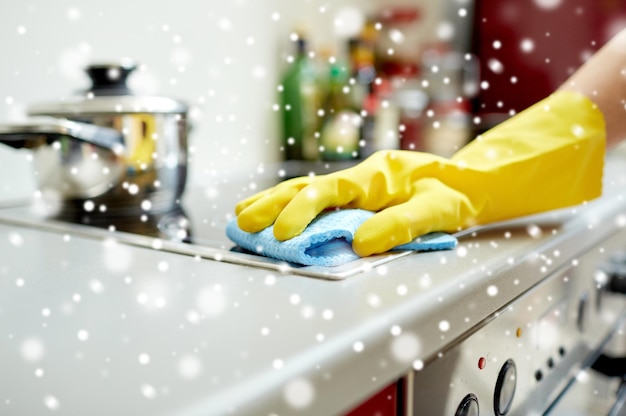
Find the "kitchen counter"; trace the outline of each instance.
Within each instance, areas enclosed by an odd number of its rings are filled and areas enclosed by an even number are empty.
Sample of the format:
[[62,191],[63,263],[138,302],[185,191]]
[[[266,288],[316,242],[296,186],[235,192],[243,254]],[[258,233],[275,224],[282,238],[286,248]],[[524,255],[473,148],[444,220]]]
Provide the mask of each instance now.
[[[226,247],[178,249],[148,236],[138,245],[109,232],[85,233],[82,227],[44,226],[0,213],[0,319],[2,370],[0,377],[0,414],[45,414],[48,409],[67,415],[248,415],[330,415],[345,412],[405,374],[428,364],[506,309],[519,296],[565,266],[575,266],[577,257],[611,234],[621,233],[626,225],[626,156],[616,151],[608,164],[605,196],[587,205],[463,232],[457,250],[402,255],[377,264],[360,263],[357,272],[335,279],[318,278],[288,267],[260,265],[241,260]],[[208,208],[205,220],[214,215],[213,227],[221,229],[233,199],[216,197]],[[202,195],[217,195],[224,184],[206,186]]]

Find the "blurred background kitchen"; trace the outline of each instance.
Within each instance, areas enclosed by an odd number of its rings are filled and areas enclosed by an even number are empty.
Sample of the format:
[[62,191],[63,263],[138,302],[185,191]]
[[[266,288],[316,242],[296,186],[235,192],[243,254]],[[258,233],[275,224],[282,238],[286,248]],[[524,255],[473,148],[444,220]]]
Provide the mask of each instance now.
[[[266,166],[282,166],[288,175],[345,166],[379,149],[396,148],[433,152],[447,157],[482,131],[547,95],[613,34],[626,25],[626,2],[618,0],[333,0],[253,0],[160,2],[111,0],[106,2],[32,0],[3,5],[0,15],[0,121],[25,119],[27,106],[42,101],[57,100],[90,87],[83,69],[87,64],[128,56],[141,64],[129,81],[137,93],[163,95],[181,99],[191,105],[190,182],[201,183],[263,170]],[[1,146],[0,151],[0,194],[4,199],[31,194],[33,186],[28,153]]]

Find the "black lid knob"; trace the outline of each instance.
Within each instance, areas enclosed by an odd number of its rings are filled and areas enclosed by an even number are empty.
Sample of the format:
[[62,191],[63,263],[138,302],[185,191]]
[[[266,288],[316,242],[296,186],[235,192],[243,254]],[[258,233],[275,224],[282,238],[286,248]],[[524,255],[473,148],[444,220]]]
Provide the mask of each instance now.
[[127,79],[131,72],[136,69],[136,65],[132,62],[127,60],[117,62],[101,63],[92,64],[87,67],[86,71],[92,82],[92,88],[88,91],[96,95],[128,95],[132,93],[127,85]]

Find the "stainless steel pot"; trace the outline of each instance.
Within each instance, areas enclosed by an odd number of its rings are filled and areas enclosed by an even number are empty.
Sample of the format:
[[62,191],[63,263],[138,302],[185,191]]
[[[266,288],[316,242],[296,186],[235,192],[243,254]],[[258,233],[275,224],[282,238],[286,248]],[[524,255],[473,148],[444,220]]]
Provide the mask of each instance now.
[[185,186],[187,173],[187,105],[171,98],[133,95],[126,84],[127,78],[136,67],[133,63],[122,61],[88,66],[86,70],[92,81],[91,89],[70,99],[33,106],[27,111],[31,118],[24,123],[0,124],[0,142],[13,147],[32,149],[36,182],[42,195],[59,199],[60,216],[75,216],[87,213],[102,213],[113,217],[161,213],[176,209]]

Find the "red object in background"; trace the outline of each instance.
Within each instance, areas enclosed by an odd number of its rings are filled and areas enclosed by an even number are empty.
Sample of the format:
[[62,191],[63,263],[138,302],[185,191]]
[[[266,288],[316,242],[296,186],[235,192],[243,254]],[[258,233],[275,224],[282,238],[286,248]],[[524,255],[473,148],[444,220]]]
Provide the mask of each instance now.
[[[422,17],[420,8],[410,5],[403,6],[399,5],[394,5],[381,10],[376,19],[383,26],[378,36],[377,67],[379,74],[388,77],[417,77],[419,73],[419,42],[418,33],[414,29]],[[393,41],[395,31],[403,37],[402,41]],[[389,50],[393,50],[393,54],[389,54]]]
[[388,386],[349,412],[344,415],[346,416],[396,416],[398,413],[398,387],[397,383],[393,383]]
[[473,111],[478,114],[507,113],[511,110],[518,112],[547,96],[566,80],[570,74],[583,64],[585,60],[621,28],[626,27],[626,2],[622,0],[476,0],[473,51],[480,58],[481,72],[481,81],[488,83],[488,88],[481,89]]

